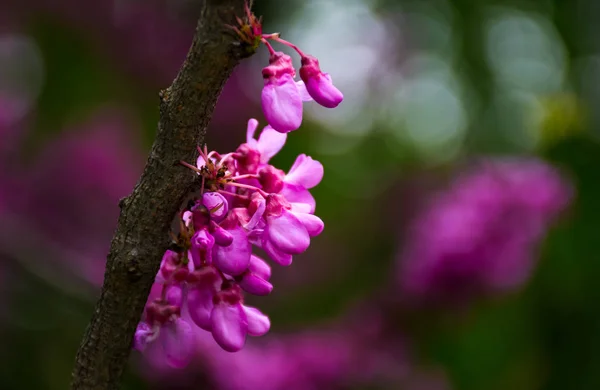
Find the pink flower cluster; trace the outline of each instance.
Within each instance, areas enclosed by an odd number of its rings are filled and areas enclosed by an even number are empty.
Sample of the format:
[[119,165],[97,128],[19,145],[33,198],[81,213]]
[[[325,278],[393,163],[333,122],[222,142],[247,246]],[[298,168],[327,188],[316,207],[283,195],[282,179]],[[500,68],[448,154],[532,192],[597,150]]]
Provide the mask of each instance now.
[[449,190],[436,197],[426,211],[417,219],[401,258],[400,282],[405,292],[414,298],[431,301],[457,301],[462,302],[479,294],[508,291],[522,285],[529,276],[534,264],[536,247],[557,215],[566,208],[572,197],[572,187],[555,168],[538,159],[508,159],[488,160],[486,164],[460,177]]
[[[267,295],[274,289],[269,280],[271,273],[270,265],[253,253],[253,246],[259,248],[278,264],[288,267],[292,262],[292,257],[307,250],[312,237],[319,235],[324,227],[322,220],[314,215],[316,201],[308,191],[320,182],[323,176],[323,165],[302,153],[287,173],[269,164],[269,160],[286,144],[287,132],[298,129],[302,120],[302,101],[312,99],[327,107],[336,107],[344,97],[333,85],[329,76],[321,72],[316,58],[304,54],[294,45],[279,38],[279,34],[263,35],[261,23],[246,6],[246,20],[238,19],[239,28],[230,26],[244,42],[255,48],[263,42],[271,53],[270,65],[263,70],[265,85],[262,96],[264,112],[269,123],[255,139],[258,120],[249,119],[246,140],[235,152],[223,155],[198,148],[200,155],[195,166],[180,162],[198,174],[199,194],[181,214],[179,232],[171,248],[165,254],[134,339],[134,347],[139,350],[161,348],[169,364],[175,367],[185,366],[193,354],[194,325],[209,332],[220,347],[227,352],[239,351],[244,346],[247,335],[260,337],[269,331],[270,319],[259,310],[244,304],[243,292],[261,296]],[[294,82],[295,72],[289,56],[274,51],[266,39],[272,39],[292,47],[302,56],[301,81]]]
[[[323,73],[320,69],[319,62],[315,57],[305,54],[294,45],[291,46],[301,55],[300,81],[294,81],[296,72],[293,66],[291,57],[283,52],[277,52],[267,43],[270,53],[269,65],[262,70],[264,81],[264,86],[261,99],[264,115],[274,129],[280,132],[288,132],[298,129],[302,123],[303,102],[313,100],[326,108],[336,108],[343,99],[342,93],[333,85],[332,80],[328,73]],[[282,39],[274,38],[278,41],[291,45]]]
[[[245,24],[242,20],[238,20],[240,28],[232,27],[235,32],[246,42],[252,45],[265,44],[270,54],[269,65],[262,69],[264,84],[261,99],[263,112],[268,123],[278,132],[286,133],[298,129],[302,123],[303,107],[303,102],[313,100],[324,107],[331,108],[337,107],[343,101],[343,94],[334,86],[330,75],[321,71],[318,59],[311,55],[306,54],[294,44],[280,38],[279,33],[263,34],[261,23],[246,6],[246,11],[249,24]],[[267,39],[278,42],[293,49],[301,56],[301,66],[299,70],[300,80],[295,81],[296,71],[292,63],[292,58],[285,53],[275,51]]]
[[195,166],[182,162],[198,174],[200,193],[181,214],[180,231],[171,250],[166,252],[135,337],[135,349],[144,350],[156,341],[161,345],[170,363],[175,366],[186,365],[192,353],[191,348],[192,324],[211,333],[214,339],[224,350],[232,352],[240,350],[244,346],[247,335],[261,336],[271,328],[269,318],[257,309],[244,304],[243,291],[260,297],[269,294],[273,287],[269,282],[271,268],[264,260],[252,253],[252,246],[262,249],[274,262],[284,266],[292,264],[292,256],[306,251],[312,237],[320,234],[324,227],[323,221],[314,215],[315,201],[309,190],[320,182],[323,176],[323,165],[302,153],[287,173],[267,163],[284,145],[287,135],[276,131],[270,126],[265,127],[258,138],[253,137],[259,122],[251,118],[248,123],[246,143],[240,145],[235,152],[223,155],[203,149]]

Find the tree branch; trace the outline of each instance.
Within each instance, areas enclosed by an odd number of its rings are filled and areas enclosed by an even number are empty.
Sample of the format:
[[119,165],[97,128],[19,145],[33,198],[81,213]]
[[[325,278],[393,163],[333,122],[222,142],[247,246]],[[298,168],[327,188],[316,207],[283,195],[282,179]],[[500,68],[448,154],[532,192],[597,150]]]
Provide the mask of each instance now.
[[102,292],[77,354],[71,389],[113,389],[117,388],[131,349],[132,339],[163,255],[169,244],[169,231],[173,220],[189,190],[196,174],[178,164],[180,160],[195,161],[197,145],[202,143],[216,103],[224,84],[239,61],[253,53],[253,49],[236,41],[233,34],[229,34],[224,25],[235,24],[235,16],[244,16],[244,0],[205,0],[191,47],[184,63],[172,85],[160,93],[160,118],[156,137],[142,175],[131,195],[120,202],[121,212],[108,257]]

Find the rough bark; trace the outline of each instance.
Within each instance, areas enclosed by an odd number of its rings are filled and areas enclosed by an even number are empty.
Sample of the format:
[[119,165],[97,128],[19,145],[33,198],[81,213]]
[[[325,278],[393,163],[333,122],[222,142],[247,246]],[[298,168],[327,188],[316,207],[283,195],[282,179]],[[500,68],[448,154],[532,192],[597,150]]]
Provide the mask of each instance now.
[[197,156],[196,146],[202,143],[217,100],[224,84],[239,60],[252,54],[252,48],[242,44],[225,28],[225,24],[235,25],[235,16],[244,16],[244,0],[206,0],[203,5],[192,44],[185,61],[171,86],[160,92],[160,119],[155,140],[142,175],[132,193],[120,202],[121,212],[108,256],[102,291],[78,351],[72,379],[71,389],[117,389],[130,353],[133,336],[162,257],[170,242],[169,231],[172,222],[194,179],[194,172],[177,164],[181,160],[193,162]]

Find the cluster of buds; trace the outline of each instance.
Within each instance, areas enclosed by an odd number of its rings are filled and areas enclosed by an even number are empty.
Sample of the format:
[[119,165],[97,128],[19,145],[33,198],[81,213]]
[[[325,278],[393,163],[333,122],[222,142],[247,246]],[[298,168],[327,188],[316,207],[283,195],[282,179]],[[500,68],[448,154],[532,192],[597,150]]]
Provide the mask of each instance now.
[[160,344],[171,364],[175,366],[185,365],[192,354],[190,338],[194,335],[193,325],[212,333],[214,339],[225,351],[236,352],[244,346],[247,335],[261,336],[271,328],[269,318],[257,309],[244,305],[243,292],[261,296],[269,294],[273,287],[269,282],[271,270],[266,261],[253,254],[253,246],[261,249],[275,262],[286,267],[291,264],[293,255],[302,253],[308,248],[311,238],[321,233],[324,227],[322,220],[314,215],[315,201],[309,190],[320,182],[323,176],[322,164],[303,154],[299,156],[287,174],[267,163],[286,143],[287,135],[276,131],[270,126],[265,127],[258,138],[254,137],[258,124],[257,120],[249,119],[246,143],[240,145],[235,152],[223,155],[199,148],[200,155],[195,165],[181,162],[198,174],[199,192],[181,214],[179,234],[173,235],[174,245],[166,252],[135,337],[135,349],[143,350],[152,344]]
[[[286,133],[298,129],[302,123],[303,102],[313,100],[324,107],[331,108],[337,107],[343,101],[343,94],[334,86],[330,75],[321,71],[318,59],[311,55],[305,53],[294,44],[280,38],[280,33],[263,34],[261,20],[256,18],[246,6],[247,22],[238,18],[239,27],[230,26],[244,42],[255,48],[262,42],[270,52],[269,65],[263,68],[262,72],[264,83],[261,99],[263,112],[269,124],[278,132]],[[300,80],[295,81],[296,71],[292,63],[292,58],[283,52],[275,51],[268,40],[275,41],[291,48],[300,56],[301,66],[299,70]]]
[[[287,174],[267,163],[286,143],[288,132],[299,128],[302,120],[302,101],[314,100],[327,108],[337,107],[344,96],[334,87],[328,74],[321,72],[317,58],[302,53],[295,45],[281,39],[278,34],[262,34],[261,21],[254,16],[246,5],[246,20],[238,19],[238,27],[230,26],[244,43],[255,49],[263,42],[270,52],[270,64],[262,70],[265,84],[262,94],[263,111],[269,124],[262,131],[259,137],[255,138],[258,120],[249,119],[246,140],[234,153],[223,154],[198,148],[199,157],[195,165],[180,162],[198,175],[199,193],[181,213],[179,233],[173,236],[173,245],[164,255],[134,339],[134,348],[142,350],[161,348],[170,366],[185,366],[193,354],[194,336],[199,328],[210,332],[219,346],[229,352],[239,351],[244,345],[247,336],[263,336],[270,328],[270,319],[259,310],[244,304],[244,292],[259,296],[269,295],[273,288],[270,282],[271,269],[267,262],[253,253],[253,246],[259,248],[276,263],[288,267],[292,262],[292,256],[306,251],[313,236],[319,235],[324,227],[322,220],[314,215],[316,202],[309,190],[318,184],[323,176],[323,164],[301,153]],[[276,41],[293,48],[301,56],[300,81],[293,81],[296,73],[289,55],[274,51],[268,40]]]

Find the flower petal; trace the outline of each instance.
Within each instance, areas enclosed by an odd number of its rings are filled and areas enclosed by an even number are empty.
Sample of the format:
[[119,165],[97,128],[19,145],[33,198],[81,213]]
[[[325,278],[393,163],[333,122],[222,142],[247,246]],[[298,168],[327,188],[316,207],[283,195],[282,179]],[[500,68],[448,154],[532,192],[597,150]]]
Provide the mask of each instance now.
[[[280,194],[284,196],[288,202],[290,202],[294,211],[299,207],[302,210],[308,210],[301,212],[314,213],[316,206],[316,202],[314,198],[310,192],[305,188],[299,185],[294,185],[284,182],[284,186],[280,192]],[[306,207],[303,206],[294,206],[295,203],[301,203],[306,204]]]
[[291,205],[291,211],[297,213],[295,212],[302,213],[312,213],[314,212],[314,208],[313,206],[312,208],[310,204],[302,203],[290,203]]
[[166,292],[166,298],[167,302],[171,305],[177,306],[181,306],[183,303],[183,293],[182,289],[181,284],[172,284],[167,287]]
[[265,280],[259,276],[251,272],[245,272],[242,277],[238,282],[241,288],[245,291],[251,294],[259,296],[265,296],[271,293],[273,288],[272,284]]
[[233,276],[241,274],[247,269],[250,261],[251,251],[251,245],[248,239],[247,234],[242,227],[238,227],[228,231],[233,237],[232,243],[226,247],[215,245],[213,251],[213,264],[223,272]]
[[236,352],[243,348],[248,330],[248,321],[245,313],[240,304],[230,305],[222,302],[214,306],[211,316],[212,328],[212,335],[216,342],[225,350],[229,352]]
[[290,74],[283,74],[280,78],[266,81],[261,97],[263,112],[269,124],[277,131],[285,133],[298,129],[302,121],[302,100],[295,82]]
[[224,196],[217,192],[207,192],[202,195],[202,204],[209,210],[211,219],[218,222],[225,218],[227,214],[229,207],[227,200]]
[[269,280],[271,276],[271,267],[261,258],[253,254],[251,257],[249,265],[249,270],[260,277],[265,280]]
[[168,364],[177,368],[184,368],[190,361],[192,356],[193,340],[193,332],[189,323],[181,318],[178,318],[173,321],[168,322],[161,330],[161,334],[160,336],[167,360]]
[[134,335],[133,348],[139,351],[144,351],[149,343],[151,343],[155,336],[155,331],[157,330],[151,328],[146,322],[140,322],[138,325]]
[[266,208],[266,201],[265,199],[261,197],[260,199],[256,200],[256,206],[257,204],[256,210],[250,219],[248,223],[244,225],[244,229],[252,230],[258,225],[262,218],[264,214],[264,212]]
[[304,252],[310,244],[310,237],[304,225],[290,212],[284,211],[280,216],[274,217],[269,217],[267,221],[268,225],[266,232],[269,239],[275,248],[285,253],[292,254],[298,254]]
[[306,213],[294,213],[294,216],[303,224],[309,235],[309,236],[313,237],[318,235],[322,232],[324,228],[324,224],[322,220],[318,217],[314,215]]
[[261,163],[265,164],[274,156],[279,152],[284,145],[287,139],[287,134],[279,132],[275,130],[268,124],[262,131],[259,137],[256,148],[260,151],[261,157]]
[[288,266],[292,264],[292,255],[284,253],[273,246],[271,242],[265,234],[263,237],[261,244],[261,247],[273,261],[283,266]]
[[210,287],[201,286],[197,286],[190,289],[187,296],[188,312],[190,317],[196,325],[205,330],[210,331],[211,329],[211,313],[214,306],[213,303],[213,297],[214,293]]
[[315,187],[322,180],[324,173],[323,165],[319,162],[304,154],[300,154],[297,158],[284,180],[287,183],[294,185],[299,185],[307,189]]
[[265,334],[269,331],[271,325],[269,317],[264,314],[258,309],[253,307],[243,306],[243,309],[247,317],[248,325],[248,334],[252,336],[261,336]]
[[253,146],[256,144],[256,140],[254,139],[254,135],[256,130],[259,123],[257,119],[252,118],[248,120],[247,129],[247,135],[246,142],[251,145]]
[[[260,228],[258,228],[248,232],[248,239],[251,244],[251,245],[255,245],[259,247],[262,247],[262,239],[264,235],[264,229]],[[264,225],[264,221],[262,224]]]
[[308,92],[305,84],[303,80],[298,80],[297,82],[296,80],[296,85],[300,94],[302,101],[306,102],[308,101],[312,101],[313,99]]
[[325,73],[320,74],[309,78],[306,87],[307,91],[314,100],[321,105],[328,108],[336,108],[343,100],[343,94],[333,85],[331,77]]
[[192,212],[188,211],[185,211],[182,216],[182,220],[183,220],[186,226],[190,226],[190,225],[192,222],[192,216],[193,216]]
[[221,227],[217,224],[211,221],[211,233],[214,238],[216,244],[223,247],[230,246],[234,238],[231,233]]
[[214,237],[205,229],[202,229],[195,232],[191,239],[191,243],[193,248],[202,249],[207,251],[211,250],[214,245],[215,241]]

